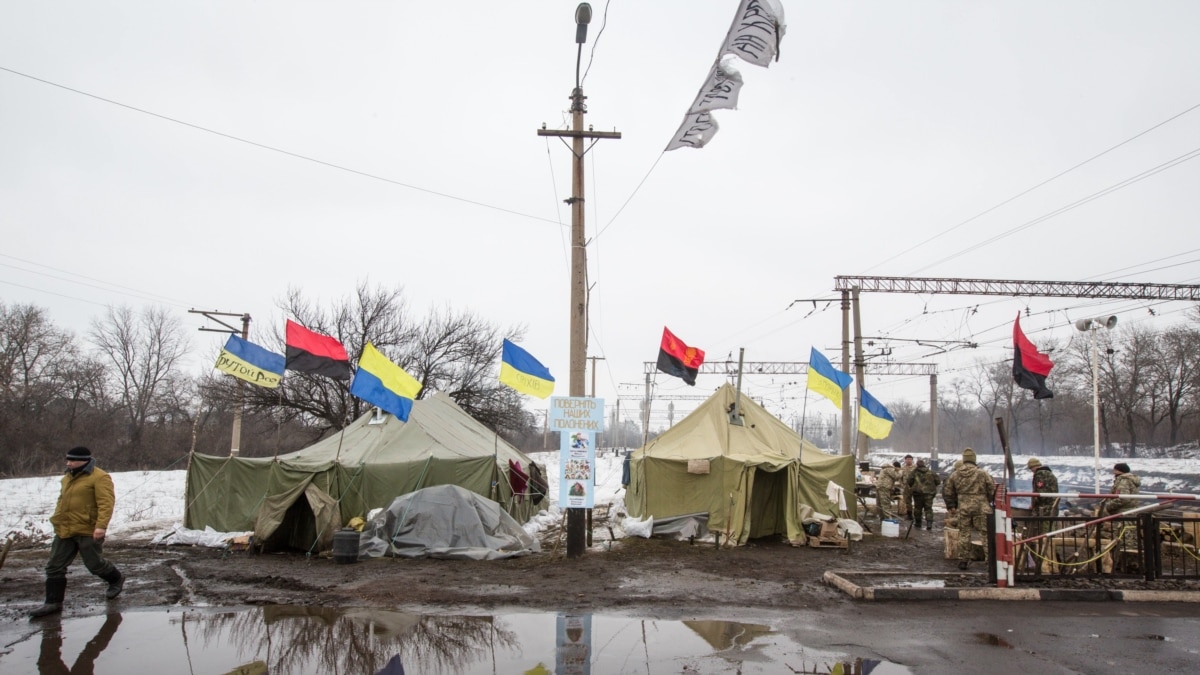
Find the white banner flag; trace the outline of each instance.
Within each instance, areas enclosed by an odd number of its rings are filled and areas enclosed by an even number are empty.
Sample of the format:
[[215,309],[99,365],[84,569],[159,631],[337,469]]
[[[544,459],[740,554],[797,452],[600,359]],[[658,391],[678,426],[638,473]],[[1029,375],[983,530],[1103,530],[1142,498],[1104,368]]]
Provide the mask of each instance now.
[[785,31],[783,8],[776,0],[742,0],[720,53],[721,55],[732,54],[750,63],[767,68],[772,58],[777,58],[780,41]]
[[706,81],[688,112],[694,113],[711,111],[717,109],[736,109],[738,96],[743,85],[743,79],[740,73],[732,66],[734,58],[728,58],[718,61],[714,64]]
[[688,113],[683,122],[664,151],[669,151],[684,147],[701,148],[710,141],[718,130],[718,124],[709,112]]

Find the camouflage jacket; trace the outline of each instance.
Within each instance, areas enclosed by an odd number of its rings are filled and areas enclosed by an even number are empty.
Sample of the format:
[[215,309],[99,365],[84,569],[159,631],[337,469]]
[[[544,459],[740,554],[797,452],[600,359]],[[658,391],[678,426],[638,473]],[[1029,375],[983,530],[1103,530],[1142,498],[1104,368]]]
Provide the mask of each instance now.
[[992,513],[991,503],[995,493],[995,482],[987,472],[971,463],[964,463],[962,467],[953,472],[946,480],[943,490],[943,497],[948,509],[957,509],[961,515],[979,515]]
[[[1043,493],[1058,493],[1058,485],[1057,478],[1049,467],[1041,466],[1035,470],[1032,480],[1032,488],[1034,492]],[[1038,497],[1033,500],[1035,505],[1049,506],[1053,504],[1056,498],[1048,497]]]
[[900,469],[901,479],[898,481],[901,488],[910,492],[908,481],[909,477],[916,468],[915,464],[907,466],[902,465]]
[[895,488],[900,476],[900,470],[895,467],[889,466],[881,471],[876,481],[876,487],[877,491],[883,491],[889,493]]
[[[1111,493],[1116,494],[1139,494],[1140,478],[1132,473],[1126,473],[1115,476]],[[1138,506],[1138,500],[1124,499],[1111,499],[1103,501],[1103,511],[1107,514],[1112,514],[1129,510]]]
[[927,467],[922,466],[917,468],[909,474],[906,482],[911,492],[915,494],[922,494],[935,495],[940,482],[939,476]]

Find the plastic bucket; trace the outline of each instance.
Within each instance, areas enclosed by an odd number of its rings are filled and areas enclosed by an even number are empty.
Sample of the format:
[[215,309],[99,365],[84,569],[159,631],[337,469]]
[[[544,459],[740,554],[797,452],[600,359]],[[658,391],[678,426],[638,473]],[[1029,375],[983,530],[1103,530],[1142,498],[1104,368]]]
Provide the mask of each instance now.
[[[899,537],[899,521],[894,519],[886,519],[882,521],[881,534],[886,537]],[[336,550],[336,539],[335,541],[335,552]]]
[[360,533],[351,528],[343,528],[334,534],[332,549],[332,556],[335,563],[340,563],[344,564],[357,562],[359,558],[359,549]]

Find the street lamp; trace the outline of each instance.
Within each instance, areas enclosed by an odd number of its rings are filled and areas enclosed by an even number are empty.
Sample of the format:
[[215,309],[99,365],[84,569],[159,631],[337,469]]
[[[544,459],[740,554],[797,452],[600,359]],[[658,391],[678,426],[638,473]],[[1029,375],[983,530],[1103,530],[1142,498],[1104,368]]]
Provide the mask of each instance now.
[[1099,402],[1097,340],[1096,332],[1101,327],[1110,330],[1117,324],[1117,316],[1113,316],[1081,319],[1076,322],[1076,328],[1082,332],[1089,332],[1091,336],[1091,359],[1093,390],[1093,411],[1095,490],[1096,495],[1100,493],[1100,459]]

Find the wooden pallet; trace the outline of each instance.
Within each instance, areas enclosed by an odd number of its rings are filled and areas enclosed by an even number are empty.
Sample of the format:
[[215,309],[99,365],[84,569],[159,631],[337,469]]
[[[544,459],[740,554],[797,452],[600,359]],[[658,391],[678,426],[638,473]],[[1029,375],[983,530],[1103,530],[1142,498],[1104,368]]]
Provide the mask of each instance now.
[[832,537],[808,536],[808,546],[815,548],[844,549],[848,549],[849,545],[849,540],[844,538]]

